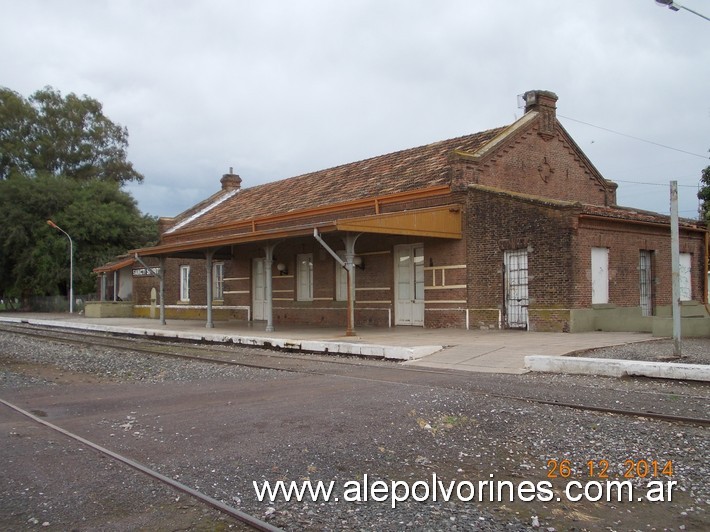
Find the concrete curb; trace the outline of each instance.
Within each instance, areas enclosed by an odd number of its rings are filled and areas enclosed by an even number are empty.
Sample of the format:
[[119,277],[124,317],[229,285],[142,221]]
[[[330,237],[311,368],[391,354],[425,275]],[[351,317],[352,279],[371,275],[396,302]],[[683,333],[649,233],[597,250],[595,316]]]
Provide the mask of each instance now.
[[215,333],[200,333],[185,331],[163,330],[102,325],[88,323],[60,322],[50,320],[0,317],[0,323],[24,323],[37,326],[105,332],[136,336],[222,343],[232,343],[240,345],[282,349],[288,351],[333,354],[339,354],[390,359],[395,360],[413,360],[429,355],[441,350],[444,346],[416,346],[412,347],[380,345],[363,343],[310,340],[299,340],[282,338],[230,335]]
[[534,355],[525,357],[525,367],[531,371],[576,374],[597,375],[617,377],[630,376],[640,376],[657,378],[702,381],[703,382],[710,382],[710,365],[661,362],[656,362],[578,357],[566,357]]

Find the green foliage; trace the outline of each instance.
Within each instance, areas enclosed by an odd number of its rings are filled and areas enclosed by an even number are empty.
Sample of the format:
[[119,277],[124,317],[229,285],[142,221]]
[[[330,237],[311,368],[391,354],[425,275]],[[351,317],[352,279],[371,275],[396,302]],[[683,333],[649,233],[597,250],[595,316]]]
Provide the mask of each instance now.
[[69,272],[69,242],[66,236],[46,223],[52,220],[72,237],[74,245],[74,289],[76,294],[95,292],[96,284],[93,268],[107,262],[127,250],[152,244],[157,240],[157,218],[140,214],[134,199],[120,188],[124,182],[144,179],[126,159],[127,132],[102,115],[100,103],[87,97],[79,98],[72,94],[64,98],[50,87],[37,92],[27,101],[12,91],[0,88],[0,296],[26,298],[32,295],[68,294]]
[[697,194],[698,197],[701,201],[700,213],[701,219],[710,224],[710,166],[709,166],[702,170],[700,182],[701,184],[700,189]]
[[77,294],[94,292],[96,284],[92,271],[94,267],[105,263],[129,249],[147,245],[157,240],[157,218],[140,214],[132,197],[121,190],[117,183],[97,181],[79,181],[62,177],[42,176],[37,178],[17,177],[0,182],[0,225],[3,229],[4,237],[0,243],[0,295],[25,298],[31,295],[52,295],[68,293],[69,265],[69,242],[66,236],[46,223],[49,218],[72,237],[74,250],[74,287]]
[[37,91],[28,99],[6,88],[0,88],[0,179],[7,179],[16,174],[34,177],[44,174],[69,177],[80,180],[97,179],[122,183],[143,180],[143,176],[135,170],[127,159],[128,131],[103,115],[101,103],[87,96],[79,97],[72,93],[65,97],[50,87]]

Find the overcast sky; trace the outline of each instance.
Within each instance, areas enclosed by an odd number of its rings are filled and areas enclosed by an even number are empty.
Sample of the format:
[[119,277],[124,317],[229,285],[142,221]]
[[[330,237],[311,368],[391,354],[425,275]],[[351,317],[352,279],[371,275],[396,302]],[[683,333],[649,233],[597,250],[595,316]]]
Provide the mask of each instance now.
[[[94,0],[78,1],[0,0],[0,84],[26,96],[45,86],[98,99],[110,119],[129,129],[129,158],[145,177],[144,184],[127,187],[144,213],[172,217],[220,189],[220,177],[232,166],[245,187],[508,124],[522,115],[516,96],[532,88],[556,92],[560,121],[604,176],[619,183],[618,203],[668,214],[670,179],[679,181],[681,216],[696,217],[699,174],[710,162],[710,22],[685,10],[674,12],[649,0],[421,0],[251,0]],[[710,1],[682,0],[683,5],[710,17]],[[678,151],[613,133],[609,130],[673,148]]]

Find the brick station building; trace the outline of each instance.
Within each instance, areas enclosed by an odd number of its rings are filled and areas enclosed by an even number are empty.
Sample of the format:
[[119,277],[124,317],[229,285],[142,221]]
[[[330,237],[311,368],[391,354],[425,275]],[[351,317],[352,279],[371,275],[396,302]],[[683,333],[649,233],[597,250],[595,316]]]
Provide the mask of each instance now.
[[[668,216],[616,206],[616,184],[602,177],[556,118],[557,95],[547,91],[525,92],[525,114],[511,125],[376,157],[262,185],[241,188],[242,178],[230,172],[221,179],[221,191],[174,218],[161,218],[161,238],[157,246],[130,252],[136,259],[133,282],[134,316],[149,316],[162,303],[163,317],[206,318],[208,328],[216,318],[263,321],[268,331],[281,324],[357,327],[417,326],[471,328],[516,328],[540,331],[651,330],[653,317],[663,316],[671,303],[671,242]],[[698,223],[683,219],[680,224],[681,300],[705,302],[707,230]]]

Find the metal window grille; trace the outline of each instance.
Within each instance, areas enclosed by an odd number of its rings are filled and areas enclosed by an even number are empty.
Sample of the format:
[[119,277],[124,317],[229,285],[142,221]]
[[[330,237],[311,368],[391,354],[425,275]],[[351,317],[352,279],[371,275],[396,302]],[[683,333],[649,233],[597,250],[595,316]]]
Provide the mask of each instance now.
[[648,250],[640,250],[639,257],[639,283],[640,305],[643,316],[653,316],[652,273],[652,251]]
[[528,255],[526,249],[506,251],[504,256],[506,326],[509,328],[515,328],[528,329]]

